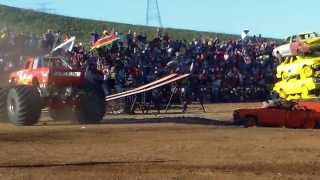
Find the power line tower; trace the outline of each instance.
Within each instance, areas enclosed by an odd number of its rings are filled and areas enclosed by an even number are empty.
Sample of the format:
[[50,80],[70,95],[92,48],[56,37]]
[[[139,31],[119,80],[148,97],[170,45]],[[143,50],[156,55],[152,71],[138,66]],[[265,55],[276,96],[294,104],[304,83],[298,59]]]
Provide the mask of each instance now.
[[154,25],[152,26],[162,27],[162,22],[159,8],[158,1],[159,0],[147,0],[147,4],[146,17],[146,25],[149,26]]

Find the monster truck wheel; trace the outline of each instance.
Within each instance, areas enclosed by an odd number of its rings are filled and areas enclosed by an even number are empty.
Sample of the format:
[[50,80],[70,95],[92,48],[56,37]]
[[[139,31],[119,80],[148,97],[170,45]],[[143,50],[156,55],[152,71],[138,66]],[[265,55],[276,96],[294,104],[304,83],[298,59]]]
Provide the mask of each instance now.
[[40,117],[41,111],[41,102],[40,95],[36,88],[35,88],[31,86],[19,85],[21,86],[16,86],[11,88],[8,93],[7,101],[7,105],[8,119],[13,123],[16,125],[21,126],[28,125],[32,125],[37,123]]
[[0,90],[0,121],[8,121],[7,103],[8,89],[9,88],[4,88]]
[[244,122],[244,127],[248,128],[249,127],[256,126],[257,124],[257,118],[253,116],[247,116]]
[[314,73],[314,70],[309,66],[304,66],[300,73],[300,77],[301,79],[306,78],[312,77]]
[[89,92],[80,96],[79,103],[75,110],[76,119],[81,123],[88,124],[93,124],[100,123],[103,118],[106,111],[105,97],[104,92],[102,89],[95,89],[97,90],[92,90]]

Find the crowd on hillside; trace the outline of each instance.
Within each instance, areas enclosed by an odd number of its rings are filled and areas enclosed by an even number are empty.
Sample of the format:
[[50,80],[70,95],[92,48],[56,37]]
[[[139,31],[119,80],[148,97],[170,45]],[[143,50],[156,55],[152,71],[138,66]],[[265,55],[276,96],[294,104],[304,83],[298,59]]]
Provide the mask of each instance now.
[[[80,43],[75,45],[70,55],[70,62],[73,66],[81,68],[87,64],[92,63],[96,64],[98,69],[104,74],[104,85],[105,89],[109,94],[121,91],[124,89],[145,84],[161,77],[170,72],[167,71],[186,71],[193,63],[192,76],[184,83],[190,93],[190,97],[196,99],[200,88],[207,101],[222,102],[247,101],[252,101],[265,99],[269,95],[269,91],[275,80],[275,68],[277,64],[276,60],[272,55],[272,51],[276,44],[261,37],[248,37],[243,39],[223,41],[219,39],[201,38],[190,41],[182,40],[176,40],[168,35],[158,31],[155,39],[150,40],[144,33],[139,34],[130,31],[125,34],[121,34],[105,31],[101,34],[94,32],[91,35],[91,43],[94,43],[99,38],[113,33],[121,38],[110,46],[99,49],[95,51],[89,51]],[[15,33],[4,30],[0,31],[0,71],[6,73],[21,67],[24,58],[16,52],[22,51],[26,54],[33,52],[46,52],[69,37],[58,32],[53,32],[49,30],[41,36],[37,36],[34,34]]]

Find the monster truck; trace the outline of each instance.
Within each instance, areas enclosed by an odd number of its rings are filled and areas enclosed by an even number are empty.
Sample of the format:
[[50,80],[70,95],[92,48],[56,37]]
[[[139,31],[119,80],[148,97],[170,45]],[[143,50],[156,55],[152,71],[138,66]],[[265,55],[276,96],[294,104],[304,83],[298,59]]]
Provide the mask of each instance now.
[[81,123],[99,123],[102,119],[105,113],[105,94],[100,84],[101,76],[94,66],[89,66],[84,70],[71,68],[64,56],[55,56],[48,55],[43,57],[28,58],[23,69],[12,73],[9,78],[9,85],[1,89],[0,96],[0,120],[7,120],[16,125],[22,126],[27,125],[35,125],[39,120],[42,109],[48,109],[50,117],[55,120],[66,119],[71,119],[76,120]]

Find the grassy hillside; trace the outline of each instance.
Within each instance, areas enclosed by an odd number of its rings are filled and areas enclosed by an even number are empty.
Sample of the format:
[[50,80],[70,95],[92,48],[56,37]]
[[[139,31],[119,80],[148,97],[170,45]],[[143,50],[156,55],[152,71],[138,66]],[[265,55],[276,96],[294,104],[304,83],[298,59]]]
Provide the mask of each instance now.
[[[88,42],[90,32],[94,31],[101,32],[105,29],[111,30],[114,27],[116,31],[122,33],[126,33],[130,29],[137,32],[146,32],[149,38],[152,38],[155,34],[155,28],[137,25],[126,24],[93,20],[77,18],[69,17],[58,15],[48,14],[25,9],[16,8],[0,5],[0,28],[6,26],[11,29],[18,32],[31,32],[40,33],[44,32],[48,29],[59,30],[62,32],[68,32],[72,34],[77,36],[77,38],[84,42]],[[189,40],[200,36],[209,37],[218,37],[222,39],[230,39],[239,38],[238,35],[225,34],[221,33],[216,33],[193,31],[189,30],[175,29],[168,28],[163,30],[164,32],[168,32],[171,36],[177,39],[185,39]]]

